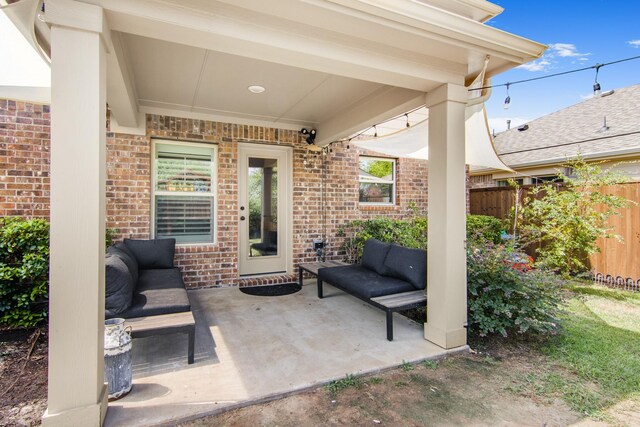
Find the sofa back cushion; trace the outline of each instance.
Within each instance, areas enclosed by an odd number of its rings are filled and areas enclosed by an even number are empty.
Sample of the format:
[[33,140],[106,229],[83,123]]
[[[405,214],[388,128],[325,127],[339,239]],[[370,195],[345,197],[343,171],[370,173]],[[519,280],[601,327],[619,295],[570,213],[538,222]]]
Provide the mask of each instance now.
[[139,269],[137,261],[135,257],[132,252],[128,249],[125,244],[121,242],[111,246],[107,249],[107,253],[119,256],[123,260],[130,272],[134,282],[134,285],[137,284],[139,276]]
[[123,258],[116,254],[111,253],[106,255],[105,264],[105,315],[111,317],[128,309],[132,302],[135,282]]
[[140,269],[153,269],[174,268],[174,263],[175,247],[176,239],[160,239],[142,240],[124,239],[124,243],[129,250],[133,253]]
[[417,290],[425,289],[426,285],[427,263],[427,254],[425,250],[407,248],[392,244],[384,261],[384,270],[383,275],[394,277],[408,282]]
[[361,262],[362,266],[379,274],[383,274],[384,270],[384,262],[391,245],[380,241],[376,239],[372,238],[365,242],[363,250],[363,256]]

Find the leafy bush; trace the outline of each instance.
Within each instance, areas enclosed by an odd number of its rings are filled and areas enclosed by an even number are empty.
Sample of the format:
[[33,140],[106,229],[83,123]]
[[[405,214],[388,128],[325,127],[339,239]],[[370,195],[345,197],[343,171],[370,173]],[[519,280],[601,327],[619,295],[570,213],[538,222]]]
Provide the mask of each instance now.
[[630,202],[622,197],[606,193],[606,186],[620,183],[628,180],[623,176],[610,170],[604,170],[596,163],[587,163],[580,158],[564,165],[572,171],[572,175],[558,174],[558,180],[565,183],[561,186],[551,183],[535,188],[530,195],[525,198],[511,214],[511,221],[515,226],[515,232],[522,247],[534,247],[537,255],[537,264],[562,274],[565,278],[588,270],[588,256],[601,251],[596,243],[598,238],[621,238],[611,233],[612,228],[608,221],[609,217],[619,214],[619,210],[628,206]]
[[503,228],[502,221],[499,219],[491,216],[481,215],[471,215],[467,215],[466,227],[467,233],[467,239],[470,241],[475,241],[482,240],[496,244],[501,243],[501,235]]
[[[500,242],[501,222],[493,217],[469,215],[467,223],[468,246],[467,259],[468,295],[468,324],[470,332],[481,336],[514,333],[522,334],[529,332],[549,333],[557,330],[559,306],[561,302],[561,286],[556,275],[543,271],[528,271],[529,257],[511,247],[494,244]],[[345,237],[343,246],[348,261],[355,262],[360,260],[365,241],[371,237],[413,248],[427,248],[427,222],[425,218],[414,217],[408,220],[395,220],[384,218],[352,221],[341,228],[338,235]],[[415,314],[418,321],[424,321],[424,311],[416,310]]]
[[[345,253],[348,262],[358,262],[362,255],[364,244],[369,238],[375,238],[384,242],[397,244],[405,247],[427,249],[427,230],[428,222],[426,217],[414,215],[407,220],[398,220],[381,217],[372,219],[351,221],[339,228],[338,237],[346,237],[341,248]],[[495,243],[499,243],[502,229],[502,224],[500,220],[491,216],[477,215],[467,215],[467,238],[471,241],[481,240]]]
[[2,217],[0,221],[0,323],[13,327],[34,327],[45,321],[47,317],[49,258],[49,223],[42,219],[34,219],[8,218]]
[[356,220],[348,223],[338,229],[338,236],[345,238],[341,249],[345,251],[347,261],[353,263],[357,262],[361,259],[364,243],[371,238],[375,238],[383,242],[394,243],[411,248],[427,248],[427,218],[415,216],[407,220],[396,220],[383,217],[366,220]]
[[561,299],[561,282],[555,274],[542,270],[523,271],[518,267],[526,257],[525,254],[505,246],[488,244],[471,244],[468,251],[467,262],[468,308],[468,327],[470,332],[482,336],[498,333],[506,337],[509,332],[521,334],[531,331],[539,333],[549,333],[557,330]]

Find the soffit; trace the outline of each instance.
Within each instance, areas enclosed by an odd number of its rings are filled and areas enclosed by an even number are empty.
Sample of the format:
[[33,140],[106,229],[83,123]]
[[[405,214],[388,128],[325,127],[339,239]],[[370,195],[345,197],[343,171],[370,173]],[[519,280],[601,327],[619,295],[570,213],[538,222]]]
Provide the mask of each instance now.
[[[169,109],[221,116],[238,117],[282,124],[303,125],[314,125],[333,116],[337,108],[345,108],[384,86],[379,84],[253,59],[124,33],[121,38],[129,61],[140,106]],[[259,85],[266,88],[265,93],[255,94],[246,89],[251,85]]]

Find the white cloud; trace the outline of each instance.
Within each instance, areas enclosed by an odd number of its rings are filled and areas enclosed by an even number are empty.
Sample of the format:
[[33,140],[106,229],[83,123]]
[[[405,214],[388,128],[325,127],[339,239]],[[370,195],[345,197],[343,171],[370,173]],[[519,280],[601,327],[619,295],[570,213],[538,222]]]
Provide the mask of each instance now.
[[570,57],[583,58],[590,55],[590,53],[582,53],[578,52],[576,47],[574,44],[566,43],[554,43],[549,45],[550,50],[552,55],[560,57]]
[[629,44],[629,45],[635,48],[640,48],[640,39],[635,39],[637,40],[631,40],[626,43]]
[[543,57],[537,60],[527,63],[521,65],[516,68],[522,69],[533,72],[540,71],[544,71],[548,70],[548,69],[551,64],[548,60]]
[[497,133],[507,130],[507,120],[511,120],[511,129],[515,128],[532,120],[529,119],[521,118],[500,117],[495,118],[488,118],[489,127],[490,131]]
[[549,71],[555,68],[558,63],[563,59],[571,59],[574,64],[576,60],[581,62],[589,60],[590,53],[581,53],[574,44],[566,43],[551,43],[549,48],[542,57],[534,61],[518,66],[517,68],[526,70],[532,72],[541,72]]

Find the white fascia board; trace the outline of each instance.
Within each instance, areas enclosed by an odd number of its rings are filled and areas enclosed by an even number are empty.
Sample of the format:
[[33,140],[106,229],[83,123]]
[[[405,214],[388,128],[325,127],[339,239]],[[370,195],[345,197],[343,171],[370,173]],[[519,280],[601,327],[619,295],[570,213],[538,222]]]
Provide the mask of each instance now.
[[339,139],[346,137],[370,126],[424,105],[425,101],[425,94],[414,91],[400,88],[383,87],[345,109],[337,112],[333,117],[318,124],[315,145],[324,146]]
[[[308,8],[308,13],[321,10],[330,11],[334,14],[350,17],[360,25],[366,22],[413,35],[417,45],[433,40],[499,57],[520,64],[539,57],[544,51],[546,46],[485,25],[473,19],[442,9],[437,6],[447,4],[442,2],[423,2],[412,0],[307,0],[303,2]],[[285,0],[265,2],[260,0],[218,0],[219,3],[224,3],[271,16],[276,16],[297,22],[303,19],[300,15],[303,11],[298,0]],[[320,17],[312,14],[314,18],[308,26],[336,31],[331,22],[323,22]],[[353,36],[358,26],[343,26],[339,31],[348,37]],[[474,0],[459,0],[457,4],[466,3],[466,8],[471,3],[491,4]],[[492,12],[501,12],[501,8],[497,7]]]
[[411,0],[323,0],[376,16],[385,17],[390,21],[403,24],[410,28],[417,28],[443,36],[454,44],[483,52],[491,53],[499,57],[522,63],[537,58],[543,54],[547,46],[480,23],[468,18],[445,11],[433,6]]
[[484,0],[419,0],[424,3],[428,3],[434,6],[480,22],[484,22],[502,13],[504,9],[497,5]]

